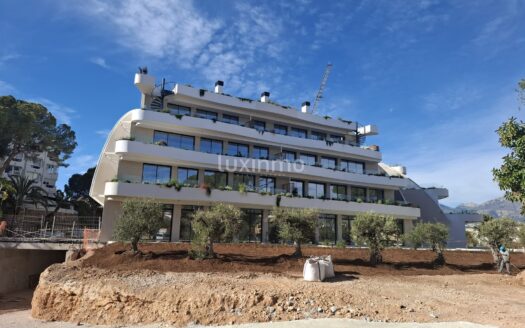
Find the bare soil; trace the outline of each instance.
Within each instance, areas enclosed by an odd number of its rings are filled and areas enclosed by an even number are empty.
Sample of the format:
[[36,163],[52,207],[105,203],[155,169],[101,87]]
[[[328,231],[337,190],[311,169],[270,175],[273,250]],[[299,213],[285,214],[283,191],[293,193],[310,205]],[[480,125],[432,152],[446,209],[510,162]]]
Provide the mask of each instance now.
[[[367,265],[367,249],[340,249],[309,247],[304,248],[304,256],[331,254],[335,261],[336,277],[326,282],[304,282],[301,277],[304,259],[289,258],[293,251],[291,247],[248,244],[236,245],[217,245],[218,260],[193,260],[188,257],[188,244],[141,244],[142,255],[126,252],[127,246],[115,244],[95,251],[92,256],[67,264],[52,265],[43,273],[32,301],[32,316],[39,319],[102,324],[144,324],[163,322],[181,326],[193,323],[209,325],[317,318],[351,318],[393,322],[439,322],[464,321],[516,328],[525,326],[525,288],[517,277],[496,274],[488,252],[445,252],[446,265],[436,268],[432,262],[435,256],[432,252],[397,249],[386,250],[384,254],[385,263],[377,267]],[[511,254],[514,264],[522,268],[525,264],[525,254]]]
[[[274,245],[248,244],[219,244],[214,247],[218,255],[218,259],[194,260],[189,257],[188,252],[190,245],[185,243],[162,243],[144,244],[140,246],[141,254],[135,254],[128,252],[129,246],[120,243],[116,243],[97,250],[94,255],[84,261],[82,265],[122,271],[145,269],[167,272],[238,272],[242,271],[266,273],[280,273],[294,276],[302,274],[304,258],[319,255],[332,255],[336,272],[340,274],[373,276],[378,275],[437,275],[483,273],[496,273],[490,252],[482,251],[445,251],[446,264],[442,266],[434,266],[435,253],[429,250],[387,249],[383,252],[383,264],[373,267],[368,264],[368,250],[363,248],[351,248],[303,247],[303,258],[294,258],[289,256],[295,250],[290,246]],[[511,253],[511,259],[513,264],[521,269],[525,269],[525,253]]]

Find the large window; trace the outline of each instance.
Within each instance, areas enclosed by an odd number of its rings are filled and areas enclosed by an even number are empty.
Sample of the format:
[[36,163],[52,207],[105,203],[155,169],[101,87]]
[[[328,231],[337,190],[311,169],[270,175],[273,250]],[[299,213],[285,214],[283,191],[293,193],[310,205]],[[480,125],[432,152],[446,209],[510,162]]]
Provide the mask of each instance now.
[[355,218],[354,216],[342,216],[342,227],[341,225],[342,231],[342,238],[346,243],[347,244],[351,244],[352,242],[351,232],[352,228],[352,223]]
[[204,173],[204,183],[208,185],[212,188],[218,188],[225,187],[227,184],[227,180],[228,174],[225,172],[216,171],[210,170],[206,170]]
[[296,137],[302,138],[306,138],[307,136],[307,131],[305,129],[295,128],[292,127],[290,131],[290,135]]
[[330,214],[320,214],[318,219],[319,221],[319,243],[326,244],[335,244],[337,241],[337,232],[336,215]]
[[191,241],[193,238],[192,220],[193,214],[200,208],[196,206],[183,206],[181,211],[180,234],[180,240],[183,241]]
[[277,134],[283,135],[287,135],[288,131],[288,130],[287,126],[278,124],[274,124],[274,133]]
[[196,114],[197,117],[205,119],[213,120],[217,120],[218,116],[219,115],[215,112],[199,109],[197,109]]
[[258,159],[269,159],[269,149],[266,147],[254,146],[253,149],[253,156],[251,157]]
[[316,163],[316,157],[315,155],[307,154],[300,154],[299,160],[303,162],[306,165],[315,165]]
[[296,153],[291,151],[286,151],[286,150],[282,152],[282,159],[285,160],[292,162],[294,162],[296,159]]
[[315,198],[324,198],[325,196],[325,185],[321,183],[309,182],[308,185],[308,196]]
[[179,167],[178,169],[177,176],[178,182],[183,184],[186,185],[194,186],[198,185],[198,169],[184,168]]
[[239,125],[239,118],[240,117],[227,114],[223,114],[223,119],[222,121],[226,123]]
[[166,204],[164,205],[163,206],[163,225],[157,232],[154,240],[167,242],[171,241],[172,220],[173,216],[173,210],[174,206],[170,204]]
[[364,173],[364,163],[345,160],[341,160],[340,163],[340,169],[347,172],[362,174]]
[[331,199],[340,200],[345,200],[347,199],[346,192],[346,186],[342,185],[331,185],[330,188],[330,197]]
[[358,187],[351,187],[351,200],[354,201],[366,201],[366,188]]
[[243,183],[246,188],[246,190],[254,190],[255,188],[255,175],[236,173],[235,172],[233,179],[234,189],[237,190],[239,189],[239,185]]
[[369,201],[373,202],[384,201],[384,190],[380,189],[369,189]]
[[253,128],[254,128],[259,131],[264,131],[266,128],[266,123],[264,121],[260,121],[256,120],[253,123]]
[[291,185],[291,189],[290,191],[294,197],[303,197],[304,195],[304,183],[303,181],[295,180],[291,180],[290,185]]
[[336,167],[336,159],[334,158],[325,157],[321,157],[321,166],[324,168],[331,169],[335,169]]
[[228,144],[228,149],[227,154],[231,156],[244,157],[248,157],[249,151],[248,145],[230,142]]
[[171,114],[178,115],[185,115],[189,116],[191,115],[191,111],[190,107],[182,106],[168,103],[167,106]]
[[239,241],[243,242],[247,242],[262,241],[262,223],[263,211],[258,209],[242,209],[243,215],[242,222],[240,227],[239,236]]
[[154,136],[153,140],[155,144],[161,144],[177,148],[189,150],[194,150],[194,136],[189,136],[178,134],[169,133],[158,131],[154,131]]
[[275,191],[275,178],[273,177],[266,177],[262,176],[260,177],[259,178],[259,185],[258,183],[259,191],[261,192],[274,193]]
[[203,152],[215,154],[222,154],[223,152],[223,142],[219,140],[209,139],[205,138],[201,138],[200,147],[200,151]]
[[143,164],[142,183],[156,184],[160,184],[167,183],[171,180],[171,166],[165,166],[149,164]]
[[316,140],[325,140],[326,138],[326,134],[321,132],[313,131],[311,131],[310,138]]

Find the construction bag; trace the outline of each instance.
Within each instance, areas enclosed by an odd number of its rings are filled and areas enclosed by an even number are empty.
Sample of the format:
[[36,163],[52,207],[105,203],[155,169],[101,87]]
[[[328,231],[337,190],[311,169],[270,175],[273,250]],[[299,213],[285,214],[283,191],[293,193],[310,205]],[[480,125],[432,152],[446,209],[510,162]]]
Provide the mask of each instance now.
[[335,277],[335,274],[332,260],[331,255],[327,255],[329,256],[323,256],[319,257],[319,262],[321,269],[321,271],[324,271],[324,277],[327,278],[331,278]]
[[325,275],[324,268],[322,271],[318,258],[310,258],[306,260],[306,261],[303,268],[303,277],[305,281],[323,281],[325,277]]

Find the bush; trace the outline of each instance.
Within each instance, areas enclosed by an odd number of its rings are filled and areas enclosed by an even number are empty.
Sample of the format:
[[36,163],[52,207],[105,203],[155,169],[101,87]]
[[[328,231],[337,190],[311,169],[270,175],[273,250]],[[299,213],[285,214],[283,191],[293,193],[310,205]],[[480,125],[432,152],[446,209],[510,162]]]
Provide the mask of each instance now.
[[493,256],[494,263],[498,263],[498,249],[499,245],[511,244],[518,233],[518,224],[514,220],[507,218],[501,218],[497,219],[487,216],[479,227],[479,233],[480,241],[482,242],[490,248]]
[[227,241],[231,241],[235,235],[240,231],[242,213],[241,210],[231,205],[227,205],[220,203],[206,209],[197,210],[193,215],[192,228],[195,234],[192,243],[192,256],[198,258],[216,258],[213,246],[214,242]]
[[315,229],[317,224],[318,212],[313,209],[298,209],[275,207],[272,212],[271,222],[277,226],[279,238],[284,241],[290,241],[294,243],[295,247],[294,257],[298,257],[302,256],[301,245],[303,243],[311,240],[315,233]]
[[370,212],[368,213],[363,213],[358,215],[353,222],[352,229],[352,235],[357,244],[364,244],[369,247],[370,253],[370,264],[375,265],[382,262],[381,251],[387,246],[394,241],[399,234],[399,230],[395,220],[391,217]]
[[148,200],[133,199],[124,201],[122,208],[122,213],[116,222],[116,226],[114,236],[118,241],[127,241],[131,242],[132,249],[134,252],[138,252],[138,243],[145,235],[149,237],[155,236],[158,230],[163,227],[164,223],[163,216],[162,205]]

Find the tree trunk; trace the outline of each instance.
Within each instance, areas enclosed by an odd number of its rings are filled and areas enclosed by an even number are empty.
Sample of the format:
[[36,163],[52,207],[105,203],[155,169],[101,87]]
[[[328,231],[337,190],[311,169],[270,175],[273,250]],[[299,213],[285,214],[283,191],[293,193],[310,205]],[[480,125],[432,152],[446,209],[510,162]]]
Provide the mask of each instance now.
[[437,250],[437,256],[435,260],[434,259],[434,264],[437,265],[441,266],[445,264],[445,260],[443,252],[439,250]]
[[376,249],[370,249],[370,264],[374,266],[378,264],[382,263],[382,256],[380,251]]
[[138,253],[138,245],[139,239],[137,238],[133,238],[131,241],[132,250],[134,253]]
[[206,249],[206,253],[207,257],[211,258],[215,258],[217,257],[214,251],[213,244],[213,243],[212,239],[208,237],[207,242]]
[[293,252],[292,257],[302,257],[302,254],[301,245],[300,241],[295,241],[294,243],[295,249],[294,254]]
[[13,151],[13,152],[9,154],[7,158],[5,160],[0,167],[0,176],[2,176],[5,171],[14,157],[15,157],[17,153]]

